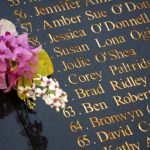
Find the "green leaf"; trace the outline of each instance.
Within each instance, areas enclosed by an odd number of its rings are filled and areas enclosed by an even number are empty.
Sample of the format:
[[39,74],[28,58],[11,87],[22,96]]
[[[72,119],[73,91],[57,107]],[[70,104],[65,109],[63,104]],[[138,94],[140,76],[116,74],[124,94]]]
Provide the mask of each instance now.
[[[38,73],[39,74],[43,76],[48,76],[52,74],[53,74],[54,71],[52,62],[49,56],[44,49],[42,49],[39,54],[39,60],[37,64],[33,64],[36,66],[38,66],[38,70],[34,76],[33,77],[33,78],[38,77]],[[21,77],[18,82],[18,87],[21,86],[25,87],[27,86],[31,86],[32,84],[32,80],[30,81],[27,79],[23,77]],[[26,97],[25,95],[19,92],[18,91],[17,89],[18,94],[19,98],[25,101]],[[38,81],[33,81],[37,84],[38,84]]]
[[43,49],[42,49],[39,54],[39,61],[36,65],[38,66],[38,70],[34,77],[37,77],[38,73],[39,74],[43,76],[48,76],[52,74],[53,74],[54,70],[52,62],[49,56],[45,50]]

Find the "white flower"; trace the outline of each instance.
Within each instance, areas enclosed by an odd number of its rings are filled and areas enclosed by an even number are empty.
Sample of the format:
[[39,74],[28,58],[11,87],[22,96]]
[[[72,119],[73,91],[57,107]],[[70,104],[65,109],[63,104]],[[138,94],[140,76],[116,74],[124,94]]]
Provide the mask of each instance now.
[[43,99],[47,105],[52,105],[53,103],[53,99],[51,99],[49,95],[45,95],[47,96],[43,97]]
[[48,94],[43,97],[43,99],[47,105],[48,105],[52,108],[55,108],[57,112],[58,111],[60,110],[60,108],[64,108],[65,107],[65,103],[69,100],[67,100],[67,95],[63,93],[66,93],[61,90],[60,88],[60,91],[62,91],[60,94],[55,94],[57,93],[53,94]]
[[17,35],[17,33],[15,25],[10,21],[6,19],[1,19],[0,22],[0,27],[1,31],[0,29],[0,35],[5,35],[6,32],[9,32],[13,35]]
[[46,93],[47,88],[46,90],[46,88],[42,89],[40,88],[36,88],[35,91],[37,97],[44,97]]
[[36,100],[36,94],[35,96],[36,92],[35,94],[36,85],[33,83],[31,87],[28,87],[28,92],[29,90],[30,96],[28,96],[34,100]]
[[60,99],[55,98],[54,100],[53,98],[53,105],[55,109],[56,107],[56,111],[59,111],[61,107],[62,104],[61,103],[59,100]]
[[68,102],[67,95],[66,93],[65,95],[60,97],[60,101],[64,103]]
[[48,85],[47,84],[48,78],[45,76],[38,75],[39,77],[32,79],[35,80],[36,80],[40,82],[40,86],[44,87]]
[[62,89],[57,89],[59,88],[55,89],[55,94],[59,97],[62,95],[63,91]]
[[[45,102],[48,105],[52,108],[54,108],[57,110],[55,111],[60,111],[60,109],[63,109],[68,101],[66,92],[59,88],[59,83],[56,81],[52,79],[47,78],[46,76],[44,77],[40,75],[38,75],[39,77],[32,79],[35,81],[39,81],[34,83],[33,83],[31,87],[24,87],[26,88],[20,87],[18,88],[20,92],[25,94],[28,98],[36,99],[36,97],[41,97]],[[38,83],[37,85],[35,84]],[[37,86],[39,87],[36,87]]]
[[27,86],[25,87],[19,86],[18,89],[20,93],[24,94],[28,93],[28,87]]
[[57,90],[55,89],[59,88],[59,86],[58,82],[54,81],[53,79],[49,79],[48,83],[47,81],[47,85],[50,91],[51,90]]
[[31,87],[26,86],[25,88],[21,86],[19,86],[18,89],[20,93],[24,94],[27,98],[32,98],[30,99],[36,100],[35,91],[34,93],[32,89],[31,91]]
[[34,93],[35,93],[36,85],[34,82],[31,87],[28,87],[28,89]]

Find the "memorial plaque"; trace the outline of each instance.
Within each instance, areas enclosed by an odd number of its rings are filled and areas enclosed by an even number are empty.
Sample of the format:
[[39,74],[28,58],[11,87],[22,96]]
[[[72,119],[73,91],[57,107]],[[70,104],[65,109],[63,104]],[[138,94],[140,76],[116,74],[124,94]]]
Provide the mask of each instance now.
[[[13,104],[22,124],[16,133],[10,131],[11,137],[6,139],[10,142],[15,135],[18,143],[14,149],[18,149],[19,140],[24,142],[22,149],[26,150],[29,145],[25,144],[28,139],[33,149],[62,150],[146,150],[150,149],[150,106],[149,102],[150,98],[150,8],[150,0],[55,0],[6,0],[0,3],[0,18],[5,18],[12,21],[16,26],[19,33],[29,32],[29,43],[35,47],[41,44],[51,58],[54,66],[54,73],[51,77],[58,80],[62,88],[67,92],[69,101],[63,111],[59,113],[44,104],[44,102],[40,99],[37,100],[37,107],[32,111],[22,105],[19,109],[13,102]],[[23,141],[18,137],[18,133],[24,126],[27,138],[22,137]],[[7,133],[7,127],[4,126],[0,129],[3,134],[2,139]],[[8,124],[4,117],[0,122]],[[12,148],[7,145],[4,150]],[[9,99],[16,97],[13,94]],[[10,113],[8,117],[12,115],[14,113]],[[2,141],[3,146],[6,144]]]

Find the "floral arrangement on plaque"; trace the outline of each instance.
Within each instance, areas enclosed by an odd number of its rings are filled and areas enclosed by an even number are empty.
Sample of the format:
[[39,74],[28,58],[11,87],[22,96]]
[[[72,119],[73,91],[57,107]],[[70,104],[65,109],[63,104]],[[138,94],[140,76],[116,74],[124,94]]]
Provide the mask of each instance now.
[[10,21],[5,19],[1,19],[0,22],[0,88],[5,94],[12,90],[16,90],[19,98],[25,102],[29,107],[30,109],[34,109],[36,105],[36,100],[39,96],[44,100],[46,104],[53,108],[55,108],[58,112],[61,108],[63,109],[68,101],[67,97],[67,93],[62,90],[59,86],[59,83],[51,78],[48,78],[49,75],[53,74],[54,70],[51,60],[46,52],[41,45],[35,48],[31,46],[28,42],[28,34],[26,33],[18,35],[15,25]]

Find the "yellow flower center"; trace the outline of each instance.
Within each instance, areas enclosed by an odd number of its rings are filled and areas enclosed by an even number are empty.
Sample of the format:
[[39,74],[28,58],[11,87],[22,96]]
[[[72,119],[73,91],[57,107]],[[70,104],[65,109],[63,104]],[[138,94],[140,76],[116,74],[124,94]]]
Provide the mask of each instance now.
[[10,71],[14,71],[17,67],[19,63],[19,61],[17,60],[9,60],[10,67]]

